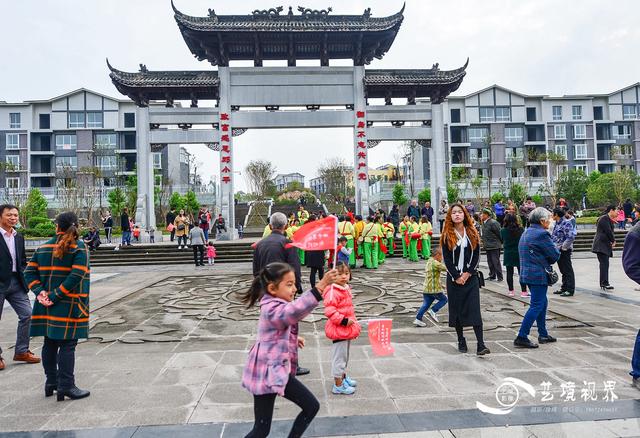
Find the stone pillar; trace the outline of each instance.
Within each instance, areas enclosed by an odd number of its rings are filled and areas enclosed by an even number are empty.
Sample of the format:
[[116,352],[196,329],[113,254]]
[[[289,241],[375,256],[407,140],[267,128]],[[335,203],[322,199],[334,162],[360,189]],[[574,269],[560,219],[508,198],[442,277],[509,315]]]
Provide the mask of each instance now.
[[[431,145],[432,151],[430,157],[430,173],[431,203],[435,211],[438,211],[442,199],[447,199],[446,180],[446,158],[444,136],[444,128],[442,104],[431,104],[432,114],[432,140]],[[439,226],[439,222],[434,221],[434,229]]]
[[153,226],[154,230],[156,226],[154,195],[154,175],[153,162],[151,152],[149,126],[149,107],[138,107],[136,110],[136,145],[137,159],[136,163],[137,177],[137,200],[135,220],[142,230],[146,230]]
[[227,232],[220,235],[220,240],[233,240],[237,238],[235,227],[234,182],[235,177],[234,168],[234,158],[232,129],[233,124],[230,99],[231,88],[230,81],[230,72],[229,67],[218,67],[218,76],[220,80],[219,91],[219,115],[220,159],[220,207],[221,213],[225,220],[227,227]]
[[366,106],[364,83],[365,70],[364,66],[354,66],[354,173],[354,182],[356,205],[356,213],[365,216],[369,214],[369,184],[368,161]]

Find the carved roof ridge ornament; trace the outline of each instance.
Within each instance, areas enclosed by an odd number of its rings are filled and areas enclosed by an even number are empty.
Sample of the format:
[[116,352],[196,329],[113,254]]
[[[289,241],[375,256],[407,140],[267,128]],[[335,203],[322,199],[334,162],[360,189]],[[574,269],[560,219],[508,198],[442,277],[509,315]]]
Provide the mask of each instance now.
[[252,14],[254,18],[263,17],[274,18],[272,17],[280,16],[280,12],[284,10],[283,6],[278,6],[275,8],[265,9],[261,10],[257,9],[252,12]]
[[325,11],[325,9],[320,10],[316,10],[302,6],[298,6],[297,10],[300,11],[302,16],[308,19],[312,17],[315,18],[325,18],[325,20],[331,11],[332,13],[332,8],[328,7]]

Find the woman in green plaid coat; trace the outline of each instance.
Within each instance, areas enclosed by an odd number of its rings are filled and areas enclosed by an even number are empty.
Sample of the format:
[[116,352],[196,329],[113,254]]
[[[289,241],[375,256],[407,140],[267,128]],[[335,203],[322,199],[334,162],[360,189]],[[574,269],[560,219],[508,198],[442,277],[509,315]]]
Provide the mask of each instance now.
[[83,241],[79,239],[77,228],[78,218],[73,212],[59,214],[56,219],[57,235],[36,250],[24,273],[25,279],[30,289],[38,297],[33,310],[30,336],[45,336],[42,351],[42,361],[46,377],[45,396],[50,396],[57,390],[57,400],[62,401],[66,397],[73,399],[88,397],[90,392],[76,388],[74,376],[75,350],[79,338],[88,338],[90,272],[88,251]]

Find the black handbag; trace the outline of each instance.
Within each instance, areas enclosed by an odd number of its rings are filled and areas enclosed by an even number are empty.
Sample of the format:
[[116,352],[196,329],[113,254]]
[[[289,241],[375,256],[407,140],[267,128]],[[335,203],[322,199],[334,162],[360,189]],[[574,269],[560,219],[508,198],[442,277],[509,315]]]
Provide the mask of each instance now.
[[547,277],[547,282],[548,286],[551,286],[558,282],[559,278],[559,276],[557,272],[552,268],[554,267],[549,266],[549,268],[545,268],[545,272]]
[[479,287],[481,288],[485,287],[485,280],[484,275],[482,271],[478,270],[477,273],[479,283]]

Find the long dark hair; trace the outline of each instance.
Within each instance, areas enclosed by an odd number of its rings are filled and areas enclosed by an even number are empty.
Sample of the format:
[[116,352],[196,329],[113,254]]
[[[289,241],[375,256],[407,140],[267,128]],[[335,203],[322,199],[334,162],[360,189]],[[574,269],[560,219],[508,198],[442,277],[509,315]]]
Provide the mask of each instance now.
[[61,258],[68,253],[72,245],[76,244],[79,237],[78,229],[78,219],[76,214],[72,212],[65,212],[60,214],[56,218],[56,222],[60,236],[57,241],[57,245],[53,253],[54,257]]
[[286,274],[293,271],[293,269],[289,264],[278,262],[268,264],[265,268],[264,267],[254,279],[248,291],[241,295],[241,299],[243,303],[247,304],[247,308],[251,307],[263,297],[267,291],[268,284],[278,285]]
[[516,216],[512,214],[506,214],[504,217],[503,224],[503,228],[507,229],[510,233],[514,237],[522,228],[518,222],[518,220]]

